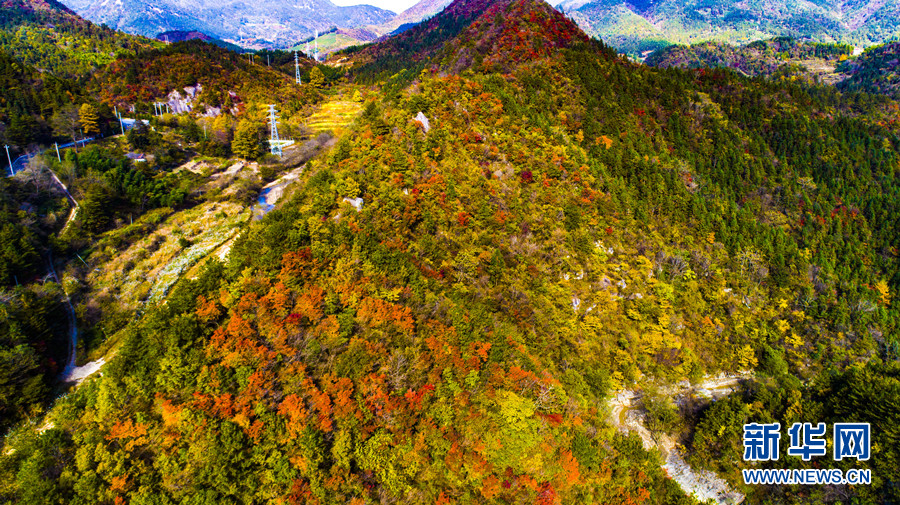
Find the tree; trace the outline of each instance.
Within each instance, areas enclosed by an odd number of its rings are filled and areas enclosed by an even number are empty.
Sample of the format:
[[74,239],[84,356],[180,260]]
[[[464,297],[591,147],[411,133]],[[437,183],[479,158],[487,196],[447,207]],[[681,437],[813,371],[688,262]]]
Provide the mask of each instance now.
[[128,131],[127,136],[128,141],[135,149],[143,149],[155,145],[156,139],[148,125],[141,120],[138,119],[132,129]]
[[99,119],[97,109],[90,104],[84,103],[79,110],[79,120],[84,134],[89,135],[93,133],[101,133],[98,125]]
[[73,104],[64,106],[54,113],[51,119],[51,124],[56,135],[71,137],[74,143],[77,140],[76,135],[80,127],[79,111]]
[[237,156],[249,160],[254,160],[258,158],[260,153],[259,131],[255,124],[248,120],[242,120],[237,127],[235,135],[231,145],[233,153]]
[[309,79],[310,85],[316,89],[320,89],[324,87],[325,81],[325,77],[321,70],[317,67],[314,67],[310,72]]
[[99,185],[92,185],[82,202],[82,216],[84,227],[88,230],[94,232],[100,232],[108,226],[110,218],[109,212],[110,200],[107,190],[103,187]]
[[9,140],[18,146],[25,147],[35,141],[38,133],[38,124],[32,116],[26,114],[24,115],[14,115],[11,119],[10,125],[6,131],[6,135]]

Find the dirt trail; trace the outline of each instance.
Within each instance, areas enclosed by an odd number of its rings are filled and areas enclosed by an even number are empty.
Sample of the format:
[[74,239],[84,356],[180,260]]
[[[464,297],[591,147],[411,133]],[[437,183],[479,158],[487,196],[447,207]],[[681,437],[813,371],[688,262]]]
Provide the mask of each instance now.
[[[730,488],[727,482],[711,472],[704,470],[695,470],[686,463],[683,456],[674,439],[665,434],[655,437],[646,426],[646,414],[640,409],[643,393],[635,390],[623,390],[618,392],[609,400],[610,420],[617,429],[626,432],[635,432],[641,439],[645,449],[658,448],[665,458],[664,468],[672,479],[676,481],[687,494],[695,496],[701,503],[710,500],[718,504],[737,504],[744,501],[744,495]],[[671,397],[694,395],[711,399],[726,396],[736,390],[740,382],[750,378],[750,374],[710,376],[694,386],[686,381],[659,389],[661,394]]]

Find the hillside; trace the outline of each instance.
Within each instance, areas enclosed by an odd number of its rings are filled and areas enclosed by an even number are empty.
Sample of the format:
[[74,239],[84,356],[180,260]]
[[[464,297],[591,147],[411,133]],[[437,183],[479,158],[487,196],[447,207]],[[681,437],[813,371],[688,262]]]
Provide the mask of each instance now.
[[[503,47],[493,47],[507,52],[511,47],[517,52],[526,52],[544,55],[546,50],[557,44],[566,45],[572,37],[587,39],[575,26],[547,4],[529,4],[529,10],[522,19],[521,6],[514,2],[486,0],[453,1],[437,15],[399,34],[374,44],[353,49],[343,54],[349,62],[338,60],[342,65],[353,64],[355,78],[363,82],[383,81],[389,78],[394,82],[388,86],[402,86],[409,83],[429,63],[438,65],[454,59],[457,69],[465,68],[477,59],[479,64],[486,55],[492,55],[492,47],[502,38]],[[534,35],[536,26],[527,26],[531,23],[553,25],[545,27],[553,31],[527,41],[528,35]],[[459,35],[471,27],[475,31],[467,36]],[[495,55],[504,58],[509,55]],[[520,28],[522,33],[515,33]]]
[[39,0],[6,0],[0,6],[0,48],[23,63],[62,78],[72,78],[85,75],[110,62],[120,55],[131,54],[138,49],[153,46],[150,40],[133,37],[89,23],[58,2]]
[[75,14],[57,0],[4,0],[0,4],[0,8],[7,9],[11,11],[18,11],[23,15],[54,15],[64,17]]
[[58,3],[38,0],[5,1],[0,8],[0,81],[4,84],[0,92],[0,141],[11,146],[11,154],[15,157],[34,145],[51,143],[55,134],[64,138],[71,137],[60,124],[54,126],[53,117],[74,103],[90,102],[85,85],[91,75],[120,56],[133,55],[137,51],[153,47],[153,41],[134,37],[90,24]]
[[[267,67],[264,54],[261,62],[258,54],[252,64],[250,58],[199,40],[172,43],[163,48],[141,52],[132,57],[120,58],[95,75],[91,83],[100,99],[109,104],[124,107],[139,103],[145,106],[152,101],[161,101],[173,91],[185,98],[188,93],[184,88],[189,87],[197,88],[193,98],[198,109],[202,111],[204,106],[229,109],[243,102],[255,102],[290,103],[295,110],[311,100],[315,93],[310,87],[302,88],[293,84],[294,67],[292,54],[279,53],[274,65],[290,64],[289,73],[285,67],[283,72]],[[302,75],[308,79],[310,71],[316,64],[304,58],[302,62]]]
[[[160,288],[132,323],[122,317],[115,326],[117,350],[98,375],[59,400],[46,416],[11,430],[0,458],[0,500],[33,504],[52,503],[697,503],[662,469],[663,457],[611,423],[607,399],[624,390],[640,389],[648,437],[677,439],[691,465],[716,472],[751,503],[881,503],[898,500],[898,490],[882,477],[870,486],[749,486],[741,482],[743,424],[753,422],[870,422],[876,439],[869,461],[788,458],[757,467],[870,469],[875,476],[891,476],[900,464],[900,350],[896,294],[900,288],[900,185],[900,136],[895,101],[885,96],[850,95],[792,80],[750,79],[722,69],[659,69],[628,62],[539,0],[457,0],[428,21],[385,41],[343,53],[349,80],[327,91],[337,95],[313,118],[348,110],[333,148],[300,165],[291,194],[261,219],[248,221],[222,260],[189,267],[196,273]],[[228,237],[205,240],[206,222],[219,218],[235,227],[244,216],[238,206],[209,204],[228,190],[191,186],[212,176],[192,165],[165,178],[174,189],[152,193],[211,200],[128,249],[103,242],[84,271],[108,258],[109,270],[92,276],[117,284],[116,266],[134,258],[127,280],[146,286],[142,274],[158,267],[143,262],[179,249],[211,251]],[[151,94],[216,74],[269,75],[217,49],[180,44],[156,51],[145,82],[132,83]],[[747,370],[748,384],[716,403],[697,396],[676,404],[664,386]],[[127,181],[112,160],[86,152],[83,162],[111,181]],[[136,59],[116,62],[100,78],[102,93],[137,66]],[[248,106],[234,137],[253,131],[256,111]],[[240,165],[216,173],[247,176],[242,199],[257,175]],[[186,142],[189,127],[155,127]],[[121,228],[137,236],[145,222]],[[160,247],[140,255],[146,242]]]
[[843,80],[846,76],[837,71],[837,67],[852,56],[853,48],[845,45],[815,43],[783,38],[764,41],[758,41],[742,46],[733,46],[728,44],[708,42],[689,46],[671,46],[654,52],[644,60],[645,64],[659,68],[668,68],[673,67],[694,69],[705,68],[730,68],[746,76],[760,76],[786,78],[798,77],[811,82],[833,85]]
[[809,38],[817,42],[832,43],[837,42],[863,47],[882,43],[900,34],[900,3],[877,0],[861,0],[850,2],[835,0],[804,2],[792,0],[765,1],[761,0],[741,1],[732,0],[712,3],[694,0],[686,2],[670,0],[629,2],[617,0],[566,0],[557,7],[574,19],[588,34],[598,37],[621,52],[643,57],[648,52],[673,44],[688,45],[709,41],[741,45],[754,41],[778,37]]
[[900,43],[895,42],[871,48],[863,53],[857,58],[843,63],[838,70],[850,76],[838,86],[842,89],[848,91],[860,91],[870,93],[880,93],[889,95],[896,98],[900,97],[900,76],[897,72],[898,62],[900,58]]

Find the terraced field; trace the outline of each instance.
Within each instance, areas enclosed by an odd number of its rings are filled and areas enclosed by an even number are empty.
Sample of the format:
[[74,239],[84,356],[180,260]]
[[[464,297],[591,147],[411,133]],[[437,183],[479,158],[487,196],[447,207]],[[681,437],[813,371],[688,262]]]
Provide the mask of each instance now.
[[152,234],[137,242],[102,269],[93,273],[89,279],[91,284],[98,287],[100,292],[107,292],[116,296],[125,308],[137,309],[143,302],[159,302],[184,272],[214,252],[233,237],[250,217],[250,211],[242,206],[231,202],[210,202],[189,210],[173,214]]
[[340,135],[343,130],[354,120],[361,110],[361,104],[354,101],[335,100],[324,103],[321,109],[308,118],[306,124],[315,134],[330,131],[336,135]]

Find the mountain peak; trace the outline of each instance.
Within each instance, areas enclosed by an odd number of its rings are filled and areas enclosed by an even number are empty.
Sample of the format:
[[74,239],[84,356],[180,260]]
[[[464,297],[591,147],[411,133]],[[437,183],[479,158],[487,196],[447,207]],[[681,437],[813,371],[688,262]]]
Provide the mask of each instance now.
[[522,62],[550,57],[554,52],[578,42],[588,43],[590,39],[576,24],[544,1],[540,0],[494,0],[457,38],[457,42],[455,67],[465,67],[467,58],[481,63],[487,68],[492,69]]
[[384,74],[389,75],[412,68],[418,63],[420,67],[430,60],[455,73],[471,66],[499,69],[521,62],[548,57],[555,51],[579,41],[588,43],[590,38],[573,22],[542,0],[456,0],[440,13],[409,30],[365,48],[353,57],[363,64],[360,75]]

